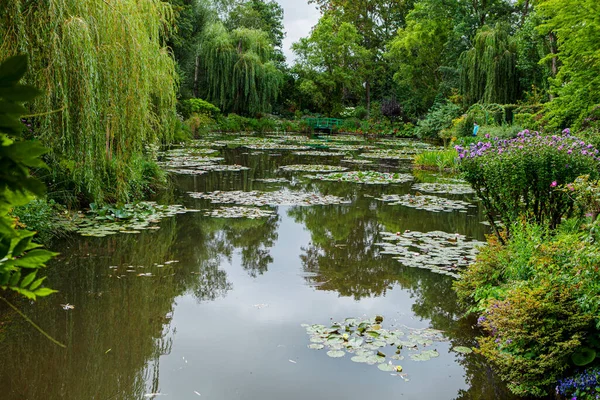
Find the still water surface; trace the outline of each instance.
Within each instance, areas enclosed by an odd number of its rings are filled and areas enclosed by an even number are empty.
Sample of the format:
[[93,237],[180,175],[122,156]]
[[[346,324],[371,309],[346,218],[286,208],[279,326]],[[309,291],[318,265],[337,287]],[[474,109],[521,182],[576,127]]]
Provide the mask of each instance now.
[[[451,286],[452,278],[405,266],[379,251],[380,232],[427,231],[441,230],[483,240],[487,230],[478,207],[465,213],[435,213],[385,204],[373,198],[385,193],[401,194],[410,192],[410,184],[384,186],[302,180],[303,173],[278,172],[280,165],[311,163],[339,165],[340,158],[296,156],[286,151],[252,152],[241,148],[220,150],[227,164],[239,163],[252,169],[240,172],[213,172],[199,176],[175,176],[174,189],[160,200],[198,209],[215,208],[208,201],[189,198],[187,191],[242,190],[272,190],[282,187],[336,195],[351,200],[349,205],[276,207],[277,215],[261,220],[209,218],[200,213],[184,214],[162,221],[159,230],[97,238],[74,236],[53,245],[62,255],[49,268],[49,283],[61,292],[33,305],[22,303],[19,307],[52,335],[69,347],[65,350],[51,344],[19,317],[9,315],[0,334],[0,379],[2,400],[47,399],[230,399],[273,400],[402,398],[411,399],[506,399],[510,397],[479,356],[451,353],[452,346],[474,346],[472,321],[463,319]],[[426,362],[400,361],[409,382],[365,364],[352,363],[349,357],[329,358],[324,350],[308,350],[309,338],[301,324],[327,324],[349,317],[385,316],[384,327],[432,328],[444,331],[448,341],[434,344],[441,356]],[[406,165],[388,162],[380,166],[355,166],[351,169],[406,170]],[[291,177],[290,184],[269,184],[254,182],[254,178]],[[60,307],[66,302],[76,307],[70,311]],[[465,200],[470,196],[445,196]],[[137,276],[151,271],[152,277]]]

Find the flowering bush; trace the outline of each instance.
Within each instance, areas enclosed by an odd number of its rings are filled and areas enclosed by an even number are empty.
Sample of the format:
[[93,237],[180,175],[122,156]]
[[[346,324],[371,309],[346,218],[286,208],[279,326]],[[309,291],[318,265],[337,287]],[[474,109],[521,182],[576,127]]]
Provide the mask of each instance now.
[[568,399],[587,400],[600,399],[600,368],[596,367],[597,368],[590,368],[576,374],[576,375],[559,380],[556,389],[556,394],[564,397]]
[[536,223],[548,225],[553,230],[560,222],[562,217],[573,212],[573,199],[557,187],[572,182],[579,176],[589,174],[591,179],[597,179],[600,162],[599,151],[589,144],[571,135],[567,129],[560,135],[544,135],[526,130],[513,139],[491,139],[473,144],[468,147],[456,146],[461,161],[460,168],[465,174],[465,178],[474,188],[486,207],[488,218],[493,225],[496,215],[508,227],[522,216],[532,218]]

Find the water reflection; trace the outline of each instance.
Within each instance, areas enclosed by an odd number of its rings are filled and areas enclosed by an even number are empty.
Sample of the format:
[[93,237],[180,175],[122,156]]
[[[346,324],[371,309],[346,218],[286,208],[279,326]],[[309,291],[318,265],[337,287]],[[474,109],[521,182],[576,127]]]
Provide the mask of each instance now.
[[[384,193],[406,193],[411,184],[386,187],[302,180],[302,175],[279,171],[279,165],[303,163],[339,164],[340,157],[312,159],[283,152],[252,152],[239,148],[222,151],[227,163],[250,166],[249,171],[175,177],[176,190],[170,200],[199,210],[216,206],[186,196],[188,191],[241,190],[274,190],[283,187],[339,196],[353,201],[349,204],[315,207],[277,207],[278,214],[259,220],[232,220],[208,218],[201,213],[184,214],[162,222],[161,230],[102,238],[73,238],[57,246],[62,254],[49,271],[49,281],[61,292],[32,306],[23,302],[19,307],[68,347],[65,351],[50,344],[26,323],[11,314],[0,339],[0,380],[3,384],[2,399],[142,399],[150,393],[163,393],[175,399],[202,397],[217,399],[277,399],[398,397],[432,399],[509,399],[505,390],[478,356],[447,353],[452,346],[474,346],[472,322],[463,319],[448,277],[404,266],[379,251],[380,232],[445,230],[481,239],[487,231],[478,208],[466,213],[432,213],[384,204],[374,199]],[[406,362],[411,375],[411,383],[398,382],[375,368],[329,357],[306,348],[307,338],[299,323],[327,323],[332,319],[383,313],[391,323],[444,330],[451,342],[440,346],[440,358],[425,364]],[[255,182],[257,178],[290,177],[292,184],[276,185]],[[76,308],[66,312],[59,304],[72,303]],[[395,163],[379,169],[395,170]]]

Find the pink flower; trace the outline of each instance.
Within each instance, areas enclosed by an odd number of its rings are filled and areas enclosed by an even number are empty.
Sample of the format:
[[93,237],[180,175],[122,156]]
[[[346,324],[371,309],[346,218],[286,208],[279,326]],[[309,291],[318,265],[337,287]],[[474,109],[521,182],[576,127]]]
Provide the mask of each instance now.
[[557,181],[553,181],[550,186],[552,187],[556,187],[557,185]]

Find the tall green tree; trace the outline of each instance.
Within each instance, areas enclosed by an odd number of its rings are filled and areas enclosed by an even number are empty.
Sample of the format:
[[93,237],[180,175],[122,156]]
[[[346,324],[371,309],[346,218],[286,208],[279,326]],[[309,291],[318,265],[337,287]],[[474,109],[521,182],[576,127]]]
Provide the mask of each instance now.
[[[557,73],[555,77],[551,79],[551,93],[556,97],[546,106],[545,124],[551,129],[563,128],[570,126],[579,127],[594,108],[600,104],[600,17],[600,3],[594,0],[538,0],[536,10],[545,21],[538,27],[540,33],[547,35],[555,35],[558,40],[558,54],[549,53],[547,57],[555,66]],[[559,64],[553,61],[554,57],[558,58]]]
[[218,105],[223,111],[227,111],[250,115],[269,112],[278,98],[283,80],[283,74],[277,67],[273,58],[273,47],[267,33],[260,30],[241,28],[230,31],[220,22],[212,25],[208,28],[200,49],[201,66],[206,82],[206,98],[214,104]]
[[345,22],[340,22],[334,15],[326,14],[319,21],[312,31],[310,36],[294,43],[292,48],[297,57],[297,64],[294,71],[299,75],[298,88],[303,95],[317,111],[332,115],[338,114],[342,109],[343,105],[360,94],[364,80],[368,55],[367,49],[361,46],[361,36],[352,24]]
[[226,26],[231,30],[239,28],[245,28],[259,30],[266,32],[273,45],[276,49],[280,50],[285,36],[283,21],[284,12],[282,7],[276,1],[254,0],[251,0],[238,3],[230,12],[226,20]]
[[499,23],[495,28],[483,27],[474,39],[474,47],[461,55],[461,86],[464,102],[467,106],[478,102],[508,104],[516,102],[520,94],[519,77],[517,71],[517,45],[513,37],[509,34],[508,27]]
[[35,2],[23,0],[10,0],[0,7],[0,57],[22,52],[28,54],[32,68],[26,76],[26,82],[41,89],[44,94],[31,103],[31,113],[38,115],[31,119],[33,135],[50,149],[47,158],[51,167],[51,181],[62,183],[54,190],[69,189],[79,199],[101,201],[127,201],[141,194],[147,162],[145,152],[148,145],[165,140],[172,136],[175,124],[176,73],[174,60],[164,41],[172,22],[172,10],[169,4],[159,0],[59,0],[48,2]]

